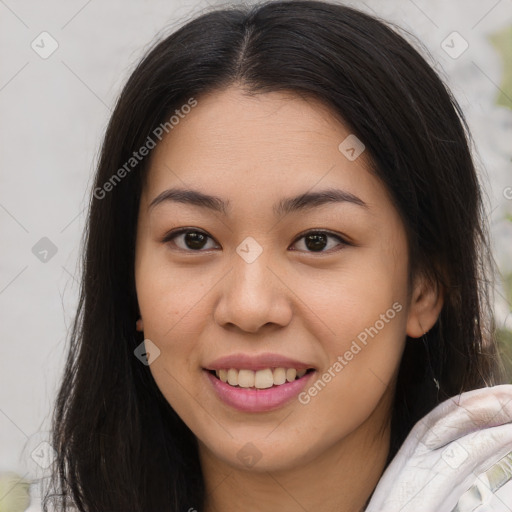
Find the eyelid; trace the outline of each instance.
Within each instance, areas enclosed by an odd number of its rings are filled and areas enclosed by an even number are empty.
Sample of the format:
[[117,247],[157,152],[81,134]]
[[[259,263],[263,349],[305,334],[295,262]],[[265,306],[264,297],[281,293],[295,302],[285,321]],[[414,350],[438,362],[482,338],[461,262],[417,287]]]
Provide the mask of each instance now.
[[323,228],[310,228],[298,234],[293,243],[294,244],[299,240],[305,236],[311,234],[317,234],[315,233],[325,234],[338,239],[338,240],[346,245],[355,245],[346,235]]

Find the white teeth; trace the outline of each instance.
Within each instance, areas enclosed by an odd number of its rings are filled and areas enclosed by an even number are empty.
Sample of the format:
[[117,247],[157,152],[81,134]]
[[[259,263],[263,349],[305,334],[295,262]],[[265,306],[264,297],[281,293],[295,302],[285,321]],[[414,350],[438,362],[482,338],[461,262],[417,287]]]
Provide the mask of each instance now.
[[292,382],[298,378],[303,377],[307,371],[306,369],[297,370],[293,368],[285,368],[281,367],[272,369],[270,368],[254,371],[246,369],[237,370],[233,368],[216,370],[215,372],[218,378],[223,382],[227,383],[232,386],[238,386],[244,388],[249,388],[266,389],[276,385],[281,385],[287,382]]
[[238,374],[239,372],[235,369],[229,369],[228,372],[228,383],[232,386],[237,386],[238,384]]
[[238,384],[240,387],[247,388],[255,386],[255,374],[252,370],[243,369],[238,372]]
[[[263,389],[272,387],[274,384],[273,374],[271,369],[266,369],[262,370],[259,370],[255,372],[254,386],[258,389]],[[244,370],[240,370],[241,373]]]
[[294,368],[290,368],[286,370],[286,378],[288,382],[293,382],[291,381],[295,380],[297,372]]
[[274,384],[279,385],[284,384],[286,381],[286,370],[283,368],[275,368],[273,374]]

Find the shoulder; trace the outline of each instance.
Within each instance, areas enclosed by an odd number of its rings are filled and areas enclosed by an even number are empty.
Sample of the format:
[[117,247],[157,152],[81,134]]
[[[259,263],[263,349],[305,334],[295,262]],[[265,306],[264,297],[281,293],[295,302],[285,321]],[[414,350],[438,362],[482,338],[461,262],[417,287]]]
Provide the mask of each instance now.
[[387,512],[396,510],[402,512],[468,512],[481,509],[476,507],[484,505],[487,512],[510,512],[512,508],[512,385],[500,385],[466,392],[451,398],[440,404],[418,422],[411,431],[398,452],[383,474],[365,512]]

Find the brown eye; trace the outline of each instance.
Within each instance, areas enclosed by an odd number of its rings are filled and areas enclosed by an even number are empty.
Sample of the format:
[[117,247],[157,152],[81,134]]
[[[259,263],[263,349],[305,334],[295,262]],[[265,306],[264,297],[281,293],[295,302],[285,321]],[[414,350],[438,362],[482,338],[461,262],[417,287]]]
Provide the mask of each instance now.
[[[331,249],[337,245],[341,245],[343,247],[349,245],[344,239],[337,235],[335,235],[325,231],[310,231],[299,238],[295,243],[298,243],[299,240],[304,240],[304,247],[307,252],[331,252]],[[329,245],[328,240],[331,239],[336,240],[340,243],[336,244],[330,244],[329,250],[323,250]]]
[[[194,251],[200,251],[204,249],[208,239],[212,238],[201,231],[190,229],[181,229],[167,234],[163,240],[163,242],[168,242],[172,241],[178,248],[187,251],[187,250]],[[205,249],[209,249],[212,247],[208,247]]]
[[[350,244],[340,236],[324,231],[311,231],[304,234],[295,241],[294,245],[298,244],[299,240],[304,240],[302,249],[294,249],[314,253],[323,253],[334,252]],[[171,232],[166,235],[162,242],[167,243],[172,242],[179,250],[194,252],[202,252],[216,247],[207,247],[209,239],[213,241],[213,238],[200,230],[187,228],[182,228]],[[336,240],[338,243],[331,242]]]

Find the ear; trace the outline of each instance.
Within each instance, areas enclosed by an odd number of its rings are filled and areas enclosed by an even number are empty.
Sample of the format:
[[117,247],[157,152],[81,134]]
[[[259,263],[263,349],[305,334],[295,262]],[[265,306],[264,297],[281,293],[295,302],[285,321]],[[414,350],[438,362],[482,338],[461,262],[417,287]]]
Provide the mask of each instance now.
[[443,294],[438,283],[434,283],[423,276],[418,276],[414,283],[409,309],[406,328],[406,332],[409,337],[415,338],[419,338],[432,328],[436,322],[441,311],[444,302],[443,298]]
[[144,331],[143,330],[143,322],[141,318],[139,318],[136,322],[136,330],[140,332]]

